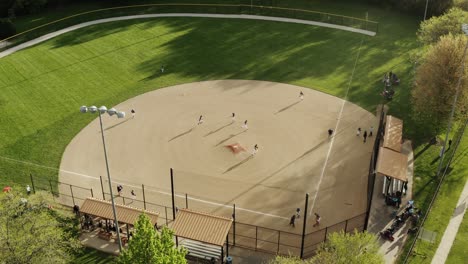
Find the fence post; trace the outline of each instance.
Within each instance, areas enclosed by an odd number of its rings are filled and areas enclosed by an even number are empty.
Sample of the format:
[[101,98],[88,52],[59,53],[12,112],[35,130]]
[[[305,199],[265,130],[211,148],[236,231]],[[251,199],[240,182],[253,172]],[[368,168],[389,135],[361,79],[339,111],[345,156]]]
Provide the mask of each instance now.
[[36,193],[35,188],[33,177],[32,173],[30,173],[30,177],[33,190],[34,193]]
[[74,186],[70,185],[69,184],[71,193],[73,205],[75,205],[74,195],[73,192],[73,188],[72,187]]
[[174,191],[173,176],[173,170],[174,169],[170,168],[171,185],[172,202],[173,219],[174,221],[175,219],[176,212],[175,203]]
[[325,232],[324,243],[327,239],[327,237],[328,227],[325,228]]
[[280,230],[278,230],[278,239],[277,250],[276,254],[278,254],[280,249]]
[[144,208],[146,211],[146,202],[145,193],[144,184],[142,184],[142,192],[143,196]]
[[309,198],[309,194],[307,193],[306,192],[305,202],[304,213],[303,228],[302,232],[301,247],[300,257],[302,260],[304,251],[305,233],[306,229],[307,216],[308,202]]
[[258,235],[258,226],[255,227],[256,231],[255,244],[255,250],[257,250]]
[[345,222],[345,230],[344,228],[345,233],[347,233],[347,229],[348,221],[349,220],[348,218]]
[[125,205],[126,205],[125,201],[125,197],[122,196],[124,206]]
[[233,221],[233,246],[235,246],[235,243],[236,239],[235,241],[236,229],[236,222],[235,218],[236,220],[235,209],[235,204],[233,204],[233,215],[232,213]]
[[91,189],[90,187],[91,197],[94,198],[94,195],[92,187]]
[[185,196],[186,204],[186,209],[188,209],[188,196],[186,192]]
[[107,200],[105,198],[105,194],[103,184],[102,176],[100,176],[100,181],[101,187],[103,198],[103,200]]

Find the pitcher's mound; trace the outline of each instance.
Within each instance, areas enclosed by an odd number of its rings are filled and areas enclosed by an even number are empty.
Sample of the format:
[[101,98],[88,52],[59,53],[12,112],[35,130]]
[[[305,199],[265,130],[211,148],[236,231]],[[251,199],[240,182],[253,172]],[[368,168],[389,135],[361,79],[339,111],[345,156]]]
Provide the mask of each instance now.
[[227,148],[231,151],[233,152],[231,153],[237,154],[237,153],[246,151],[246,149],[242,147],[239,143],[233,143],[235,144],[226,145]]

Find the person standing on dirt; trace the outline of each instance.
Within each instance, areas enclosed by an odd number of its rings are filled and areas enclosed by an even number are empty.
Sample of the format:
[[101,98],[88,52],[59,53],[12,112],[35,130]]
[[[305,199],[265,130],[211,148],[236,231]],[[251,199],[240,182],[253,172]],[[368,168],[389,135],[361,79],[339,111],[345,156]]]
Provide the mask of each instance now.
[[198,125],[202,124],[204,122],[203,117],[203,115],[200,115],[198,122]]
[[367,131],[365,131],[363,135],[364,140],[362,141],[365,143],[366,143],[367,135],[368,137]]
[[312,226],[315,227],[320,225],[321,218],[319,214],[318,213],[314,213],[316,217],[315,222],[316,223]]
[[291,215],[293,216],[291,217],[289,225],[293,227],[295,227],[296,214],[293,214],[295,215]]

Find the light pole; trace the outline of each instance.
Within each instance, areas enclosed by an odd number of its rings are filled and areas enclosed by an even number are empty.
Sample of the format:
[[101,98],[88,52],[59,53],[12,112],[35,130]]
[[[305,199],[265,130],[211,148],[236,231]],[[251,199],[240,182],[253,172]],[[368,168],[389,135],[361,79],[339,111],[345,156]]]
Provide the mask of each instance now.
[[92,113],[98,112],[99,116],[100,126],[102,138],[104,154],[107,173],[109,185],[109,189],[111,198],[113,212],[118,242],[119,247],[119,251],[122,252],[122,242],[120,236],[120,229],[118,224],[118,220],[113,195],[111,179],[109,167],[106,147],[101,115],[107,112],[111,116],[115,114],[118,118],[125,118],[125,112],[121,112],[116,110],[117,109],[112,108],[108,110],[106,106],[101,106],[99,109],[95,106],[88,107],[84,106],[80,106],[80,112],[85,113],[89,112]]
[[[446,145],[451,129],[451,125],[453,117],[460,88],[461,81],[464,76],[465,63],[467,50],[468,48],[468,39],[465,45],[464,51],[462,59],[462,64],[460,68],[460,75],[457,82],[456,90],[454,98],[450,116],[447,130],[443,146],[442,147],[441,155],[436,177],[437,176],[439,176],[442,166],[443,160],[445,153],[446,148],[445,150]],[[462,24],[462,30],[466,36],[467,34],[468,36],[468,24]]]

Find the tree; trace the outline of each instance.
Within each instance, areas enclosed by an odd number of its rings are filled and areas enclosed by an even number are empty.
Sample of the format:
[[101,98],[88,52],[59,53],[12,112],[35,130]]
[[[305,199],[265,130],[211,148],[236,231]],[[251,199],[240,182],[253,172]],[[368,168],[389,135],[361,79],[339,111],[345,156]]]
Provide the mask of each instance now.
[[80,247],[80,243],[76,238],[77,221],[69,210],[62,210],[59,205],[55,203],[50,195],[44,192],[40,192],[26,197],[22,194],[13,191],[5,194],[0,194],[0,261],[7,264],[12,263],[16,264],[29,263],[69,263],[72,258],[72,253]]
[[[434,45],[430,47],[425,55],[422,63],[417,69],[415,80],[415,86],[412,92],[413,113],[416,121],[425,128],[428,136],[433,136],[439,134],[446,126],[451,111],[457,83],[460,76],[463,53],[466,43],[466,37],[460,35],[456,36],[450,35],[441,37],[440,41]],[[463,78],[460,87],[460,91],[457,102],[455,114],[455,119],[464,118],[467,116],[468,94],[467,81]]]
[[370,264],[377,264],[384,263],[383,256],[378,251],[379,247],[376,235],[366,232],[345,233],[341,231],[329,235],[327,241],[321,244],[316,254],[312,259],[312,263],[354,264],[359,264],[363,263]]
[[443,15],[437,17],[433,17],[427,20],[422,22],[417,34],[419,41],[426,45],[429,44],[433,44],[439,41],[440,37],[449,34],[455,35],[464,34],[461,30],[461,26],[464,22],[468,21],[468,12],[465,11],[459,8],[453,8]]
[[16,30],[13,24],[10,20],[11,19],[0,19],[0,39],[3,39],[12,36],[16,33]]
[[186,256],[186,250],[182,248],[176,248],[173,239],[173,231],[164,226],[161,230],[161,233],[157,233],[154,229],[150,221],[149,217],[144,214],[141,214],[136,222],[134,226],[135,232],[128,244],[128,248],[121,253],[118,259],[118,263],[123,264],[129,264],[133,263],[140,264],[152,263],[163,264],[182,264],[186,263],[185,254]]

